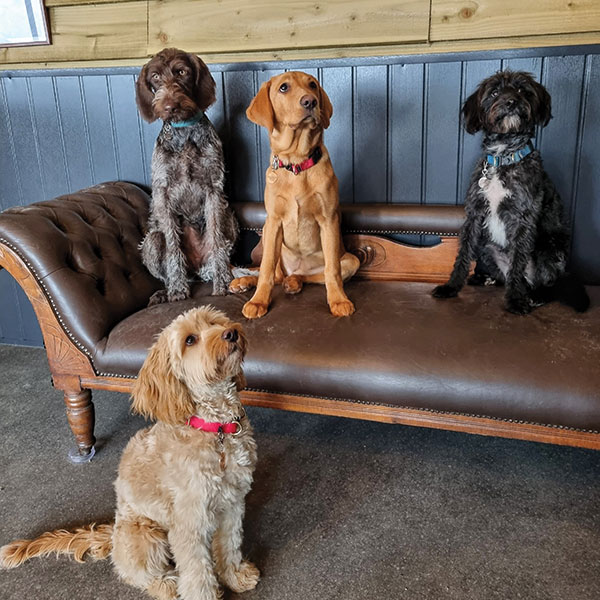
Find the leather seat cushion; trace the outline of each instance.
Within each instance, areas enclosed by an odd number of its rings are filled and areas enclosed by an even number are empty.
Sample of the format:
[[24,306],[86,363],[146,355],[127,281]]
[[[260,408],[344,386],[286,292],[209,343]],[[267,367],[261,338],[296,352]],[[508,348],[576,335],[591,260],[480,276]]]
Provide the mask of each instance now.
[[352,281],[345,286],[358,311],[351,318],[334,318],[329,314],[323,286],[307,285],[299,295],[287,297],[277,285],[269,313],[259,320],[247,321],[240,312],[250,294],[212,297],[208,283],[195,286],[193,299],[143,309],[117,324],[94,358],[95,369],[104,374],[135,376],[156,334],[180,313],[196,305],[211,304],[243,324],[249,339],[249,350],[244,368],[249,388],[287,394],[308,395],[556,425],[591,430],[600,430],[600,287],[590,288],[592,308],[581,316],[556,302],[538,309],[524,318],[502,310],[502,289],[466,287],[458,298],[440,301],[431,297],[432,283]]

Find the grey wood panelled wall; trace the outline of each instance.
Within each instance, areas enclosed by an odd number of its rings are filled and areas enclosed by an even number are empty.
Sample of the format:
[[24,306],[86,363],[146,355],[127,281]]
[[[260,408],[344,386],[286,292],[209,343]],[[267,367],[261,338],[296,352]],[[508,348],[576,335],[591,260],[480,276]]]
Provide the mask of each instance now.
[[[461,105],[480,80],[501,68],[529,71],[542,81],[552,95],[554,119],[537,136],[536,143],[542,152],[546,166],[561,193],[573,227],[573,268],[590,283],[600,283],[600,171],[598,152],[600,133],[600,46],[588,47],[442,55],[371,58],[210,66],[218,87],[218,100],[208,113],[224,141],[228,173],[228,194],[233,201],[261,201],[269,150],[266,134],[246,119],[245,109],[263,81],[287,68],[307,71],[317,76],[334,104],[334,117],[325,137],[340,183],[341,202],[366,202],[452,204],[462,203],[469,174],[478,156],[480,137],[467,135],[460,126],[459,113]],[[138,68],[106,69],[0,72],[0,209],[36,202],[108,180],[122,179],[149,186],[151,153],[160,123],[146,124],[139,118],[134,101],[134,83]],[[41,335],[32,309],[23,293],[6,272],[0,272],[0,342],[41,345]]]

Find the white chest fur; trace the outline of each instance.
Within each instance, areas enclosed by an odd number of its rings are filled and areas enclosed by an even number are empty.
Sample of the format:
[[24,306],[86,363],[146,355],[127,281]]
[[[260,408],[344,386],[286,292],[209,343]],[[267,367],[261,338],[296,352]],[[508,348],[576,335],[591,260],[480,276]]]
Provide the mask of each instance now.
[[498,214],[498,208],[500,204],[510,193],[503,185],[497,174],[494,174],[486,183],[483,193],[487,201],[489,210],[485,223],[490,239],[495,243],[504,248],[507,242],[505,227]]

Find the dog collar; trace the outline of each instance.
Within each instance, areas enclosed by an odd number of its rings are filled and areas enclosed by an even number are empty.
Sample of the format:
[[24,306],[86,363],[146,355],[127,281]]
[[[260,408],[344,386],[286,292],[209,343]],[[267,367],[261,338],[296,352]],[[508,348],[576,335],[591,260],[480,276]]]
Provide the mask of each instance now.
[[517,163],[534,150],[534,147],[530,139],[526,146],[506,156],[496,156],[489,154],[486,155],[486,164],[495,167],[513,164]]
[[322,157],[323,153],[321,147],[317,146],[311,153],[306,160],[298,164],[285,164],[279,159],[278,155],[274,155],[272,164],[272,168],[276,170],[280,168],[284,168],[296,175],[316,165]]
[[204,115],[204,111],[199,111],[195,116],[188,120],[176,122],[170,122],[168,123],[171,127],[176,128],[182,128],[191,126],[195,125],[203,119]]
[[225,434],[238,435],[242,432],[241,417],[229,423],[213,422],[208,422],[196,416],[192,416],[187,420],[186,424],[196,429],[221,435]]

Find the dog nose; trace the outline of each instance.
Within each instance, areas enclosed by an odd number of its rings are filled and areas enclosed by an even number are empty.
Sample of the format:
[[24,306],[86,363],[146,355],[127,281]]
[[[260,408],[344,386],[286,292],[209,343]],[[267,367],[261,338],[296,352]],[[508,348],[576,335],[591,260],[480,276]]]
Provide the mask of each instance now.
[[223,340],[230,342],[236,342],[238,338],[238,334],[237,330],[232,328],[233,329],[228,329],[223,332],[221,336]]
[[167,113],[172,114],[176,110],[177,106],[175,103],[167,103],[164,105],[164,109]]
[[511,98],[506,101],[506,105],[508,108],[512,108],[516,104],[516,100],[513,98]]
[[306,94],[308,95],[304,95],[300,100],[300,103],[303,108],[307,109],[311,109],[315,108],[317,104],[317,100],[315,96],[314,95]]

